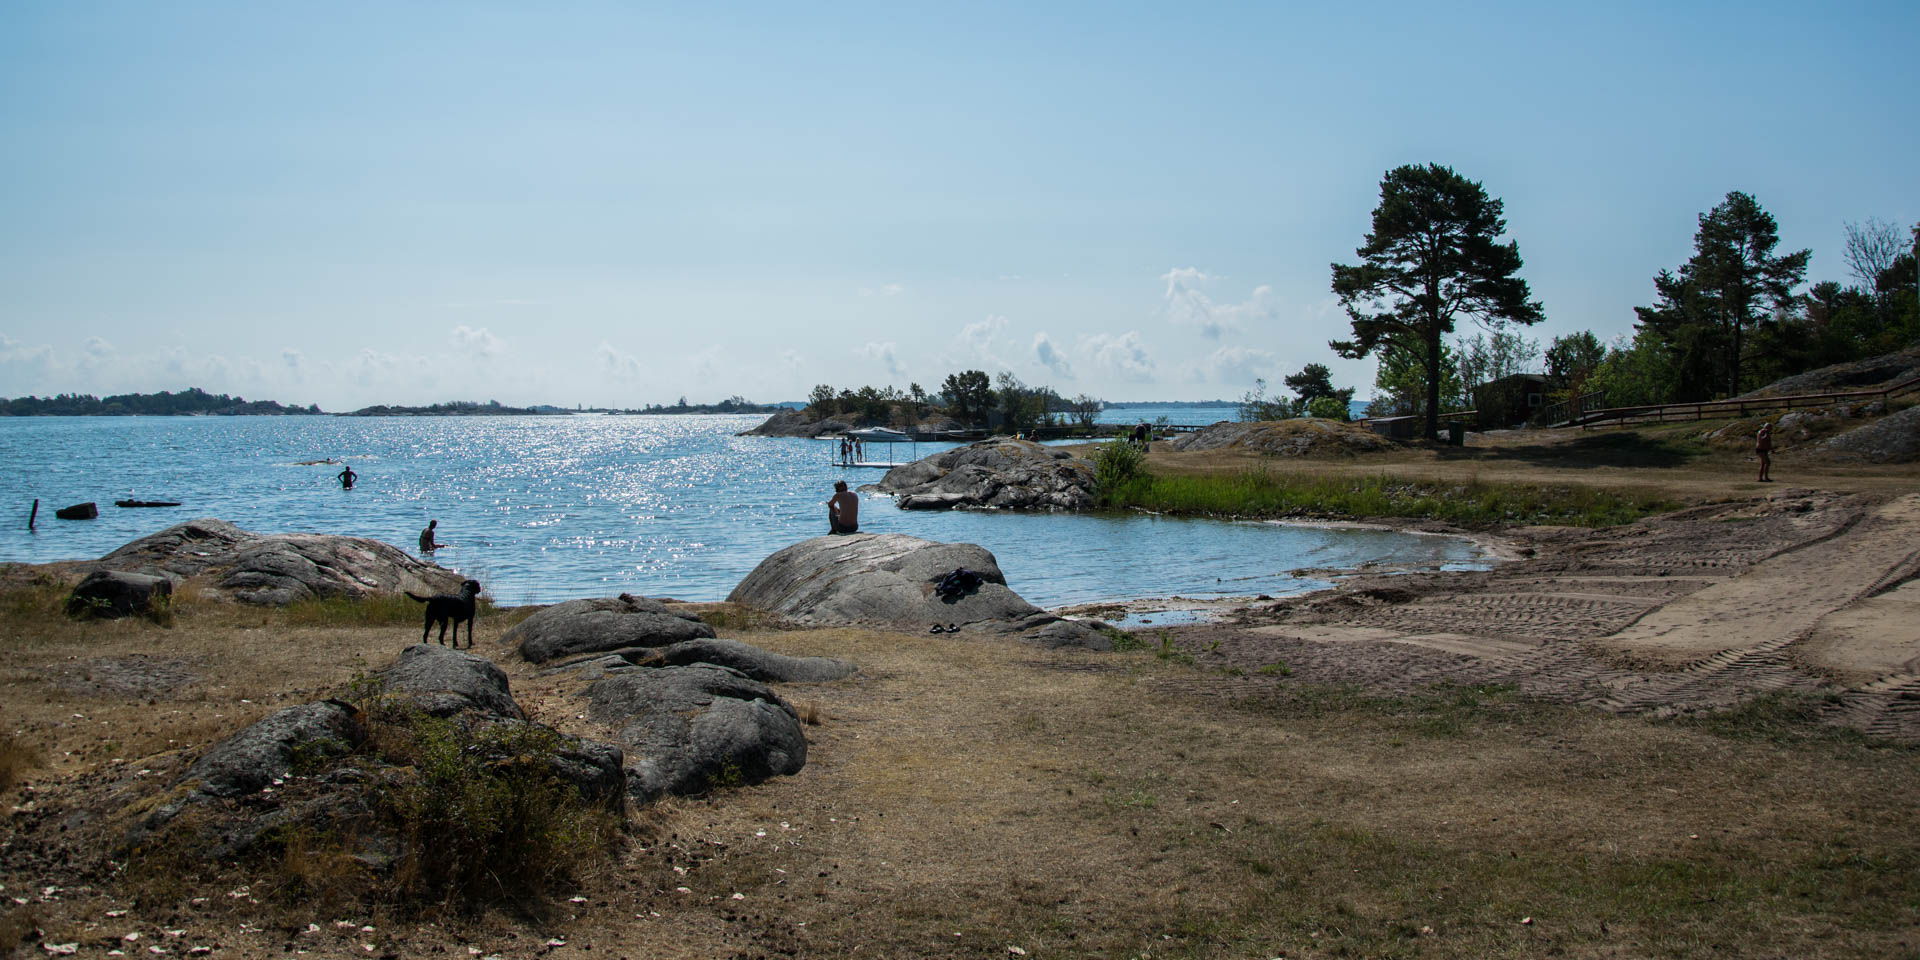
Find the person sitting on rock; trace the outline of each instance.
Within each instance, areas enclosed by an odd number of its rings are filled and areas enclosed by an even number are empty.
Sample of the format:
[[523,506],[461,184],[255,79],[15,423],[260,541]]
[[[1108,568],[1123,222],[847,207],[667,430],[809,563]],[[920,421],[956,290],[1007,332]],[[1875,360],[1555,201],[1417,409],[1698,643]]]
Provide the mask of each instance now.
[[858,496],[849,490],[846,481],[835,481],[835,493],[827,502],[829,510],[830,534],[852,534],[858,531]]

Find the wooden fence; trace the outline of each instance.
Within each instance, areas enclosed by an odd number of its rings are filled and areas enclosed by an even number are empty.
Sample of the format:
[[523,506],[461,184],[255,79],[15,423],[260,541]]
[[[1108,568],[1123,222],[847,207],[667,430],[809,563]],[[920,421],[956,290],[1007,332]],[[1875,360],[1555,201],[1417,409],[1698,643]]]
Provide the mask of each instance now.
[[1592,411],[1569,422],[1569,426],[1590,427],[1654,422],[1687,421],[1728,417],[1745,417],[1753,413],[1876,399],[1891,399],[1920,389],[1920,376],[1888,387],[1873,390],[1810,394],[1632,407],[1606,408]]

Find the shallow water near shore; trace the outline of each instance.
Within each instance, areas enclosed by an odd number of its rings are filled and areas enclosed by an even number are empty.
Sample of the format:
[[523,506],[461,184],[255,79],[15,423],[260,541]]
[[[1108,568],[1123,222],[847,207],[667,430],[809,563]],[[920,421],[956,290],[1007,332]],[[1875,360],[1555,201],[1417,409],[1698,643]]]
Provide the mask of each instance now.
[[[0,535],[0,561],[40,562],[96,558],[136,538],[195,517],[217,517],[258,532],[310,532],[366,536],[412,550],[428,518],[439,519],[439,563],[481,580],[497,603],[512,605],[627,593],[719,601],[760,561],[783,546],[825,532],[825,502],[836,478],[858,485],[878,482],[884,471],[836,467],[830,441],[734,436],[760,422],[758,416],[621,416],[358,418],[324,417],[0,418],[0,449],[9,468],[0,480],[0,501],[15,518]],[[1147,597],[1275,596],[1325,587],[1323,576],[1293,577],[1293,570],[1326,571],[1382,562],[1415,569],[1485,567],[1484,553],[1469,540],[1377,530],[1195,520],[1139,515],[1028,515],[990,511],[914,512],[897,510],[889,498],[863,494],[861,530],[981,544],[994,553],[1014,590],[1043,608]],[[54,508],[97,501],[101,517],[90,521],[57,521]],[[893,455],[901,463],[948,448],[951,444],[900,445]],[[116,508],[115,499],[178,500],[179,508]],[[344,492],[335,478],[345,463],[360,476],[355,489]],[[39,498],[38,532],[27,531],[28,508]]]

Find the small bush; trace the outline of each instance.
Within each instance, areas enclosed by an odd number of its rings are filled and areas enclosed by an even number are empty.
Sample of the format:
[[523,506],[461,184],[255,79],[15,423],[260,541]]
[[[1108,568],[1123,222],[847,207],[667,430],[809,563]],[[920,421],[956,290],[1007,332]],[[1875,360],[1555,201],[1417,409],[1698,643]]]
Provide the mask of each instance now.
[[39,767],[41,759],[37,752],[27,745],[17,740],[10,734],[0,732],[0,793],[10,790],[22,780],[26,771]]
[[1123,489],[1148,476],[1145,467],[1146,452],[1126,439],[1117,439],[1097,446],[1093,455],[1096,499],[1103,505],[1111,505],[1111,501]]

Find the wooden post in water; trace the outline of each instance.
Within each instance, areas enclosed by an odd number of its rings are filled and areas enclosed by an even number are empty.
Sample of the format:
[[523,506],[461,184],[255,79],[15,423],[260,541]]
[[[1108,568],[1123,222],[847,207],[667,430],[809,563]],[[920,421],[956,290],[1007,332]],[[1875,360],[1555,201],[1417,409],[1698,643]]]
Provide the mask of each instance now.
[[39,501],[38,498],[35,498],[30,512],[29,527],[31,533],[34,529],[35,522],[37,518],[37,513]]

